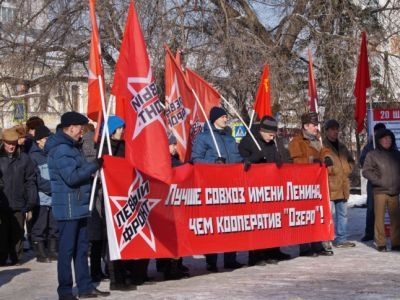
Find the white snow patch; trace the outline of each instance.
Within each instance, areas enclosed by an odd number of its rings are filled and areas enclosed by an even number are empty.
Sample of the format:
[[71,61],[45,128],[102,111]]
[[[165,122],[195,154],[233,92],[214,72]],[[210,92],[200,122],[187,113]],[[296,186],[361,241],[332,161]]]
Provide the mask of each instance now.
[[361,206],[366,204],[367,196],[366,194],[359,195],[355,194],[351,194],[348,200],[348,207]]

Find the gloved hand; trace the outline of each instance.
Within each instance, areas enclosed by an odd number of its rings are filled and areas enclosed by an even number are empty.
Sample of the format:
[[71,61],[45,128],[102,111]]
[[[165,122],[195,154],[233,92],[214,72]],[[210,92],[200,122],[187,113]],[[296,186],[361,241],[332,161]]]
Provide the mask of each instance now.
[[320,165],[321,167],[322,165],[322,163],[320,159],[315,159],[314,157],[313,162],[314,163],[319,163]]
[[275,163],[277,168],[281,168],[283,164],[283,161],[281,157],[280,156],[279,154],[275,160]]
[[215,159],[215,163],[218,164],[225,164],[226,163],[226,159],[223,157],[218,157]]
[[101,169],[103,165],[104,161],[104,160],[101,156],[100,158],[96,158],[95,162],[97,163],[99,169]]
[[244,170],[246,172],[250,169],[251,165],[251,161],[247,159],[246,158],[243,162]]
[[333,166],[333,159],[332,161],[331,157],[327,156],[324,158],[324,162],[327,168],[328,167]]
[[187,163],[191,165],[195,164],[194,163],[193,160],[188,160]]

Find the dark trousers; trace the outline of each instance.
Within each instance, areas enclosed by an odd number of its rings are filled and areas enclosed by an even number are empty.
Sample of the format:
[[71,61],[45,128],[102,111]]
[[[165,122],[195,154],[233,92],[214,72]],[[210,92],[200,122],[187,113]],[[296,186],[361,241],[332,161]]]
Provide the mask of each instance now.
[[75,273],[75,278],[79,293],[80,294],[90,292],[93,288],[89,272],[87,252],[88,252],[87,223],[87,218],[82,219],[65,221],[58,221],[59,237],[58,262],[57,266],[58,276],[58,281],[59,285],[57,290],[60,297],[61,296],[71,294],[73,285],[71,263],[73,261]]
[[[236,252],[227,252],[225,253],[224,254],[224,264],[228,264],[232,263],[236,261]],[[217,263],[218,254],[206,254],[206,263],[212,265],[216,265]]]
[[45,241],[48,239],[58,239],[58,226],[53,216],[51,206],[37,206],[33,211],[32,224],[33,222],[32,230],[31,234],[33,242],[40,242]]
[[374,205],[374,197],[372,184],[369,180],[367,183],[367,206],[366,219],[365,236],[373,238],[374,236],[374,226],[375,222]]
[[25,219],[25,214],[20,211],[5,211],[0,211],[0,264],[5,264],[9,256],[11,263],[15,263],[19,261],[22,257],[23,249],[24,225]]

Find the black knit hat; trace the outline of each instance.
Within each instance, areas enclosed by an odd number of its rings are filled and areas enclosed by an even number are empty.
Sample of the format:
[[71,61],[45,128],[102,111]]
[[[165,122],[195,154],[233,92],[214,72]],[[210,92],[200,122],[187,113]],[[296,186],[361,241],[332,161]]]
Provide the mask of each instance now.
[[62,115],[61,118],[61,127],[63,128],[68,127],[72,125],[84,125],[88,123],[88,119],[83,115],[77,112],[73,111],[69,112],[67,112]]
[[51,133],[51,132],[45,125],[41,125],[36,128],[34,137],[36,141],[41,139],[45,137],[48,137]]
[[273,117],[269,116],[265,116],[261,119],[260,124],[260,130],[261,132],[276,133],[278,130],[278,126],[277,122]]
[[312,124],[317,125],[319,124],[318,115],[316,112],[310,112],[302,115],[301,118],[302,125],[307,124]]
[[209,117],[210,122],[213,124],[216,120],[225,115],[227,115],[226,111],[223,108],[215,106],[210,110]]
[[329,119],[331,120],[327,120],[324,125],[325,130],[327,130],[333,128],[339,128],[340,126],[338,121],[334,119]]

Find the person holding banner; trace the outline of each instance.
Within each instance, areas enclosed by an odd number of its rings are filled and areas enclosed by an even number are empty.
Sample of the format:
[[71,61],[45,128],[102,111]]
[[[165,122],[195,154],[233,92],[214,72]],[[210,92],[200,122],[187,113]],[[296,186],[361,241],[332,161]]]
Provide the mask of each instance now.
[[[327,167],[334,165],[332,159],[329,155],[329,149],[323,146],[319,137],[319,126],[318,113],[313,112],[302,114],[301,119],[302,126],[301,133],[295,136],[289,144],[288,147],[289,151],[294,163],[320,163],[324,162]],[[326,255],[328,256],[333,255],[333,251],[328,247],[325,249],[322,242],[312,242],[314,243],[300,244],[300,256],[304,256],[315,257],[319,255]]]
[[362,175],[370,181],[373,187],[375,219],[374,230],[374,239],[377,251],[383,252],[387,252],[384,224],[385,213],[387,208],[390,219],[390,227],[391,247],[392,251],[400,251],[400,210],[399,205],[400,183],[400,153],[396,148],[394,141],[393,133],[387,129],[381,129],[376,134],[376,149],[368,153],[365,160]]
[[[231,131],[227,124],[228,117],[226,112],[223,108],[215,106],[210,110],[209,119],[208,121],[210,126],[205,123],[203,130],[196,138],[192,148],[191,161],[194,163],[214,163],[218,164],[233,163],[238,163],[243,161],[243,160],[239,153],[235,139],[231,136]],[[227,253],[224,253],[224,268],[231,269],[241,268],[243,265],[236,260],[236,252],[231,252]],[[206,256],[207,270],[211,272],[218,272],[217,263],[217,254],[207,254]],[[213,139],[215,137],[215,143]],[[212,135],[213,132],[214,137]]]
[[48,164],[51,183],[53,216],[57,220],[59,232],[59,249],[57,269],[59,285],[57,291],[60,299],[77,299],[72,293],[73,284],[71,262],[74,263],[76,283],[78,288],[79,298],[92,298],[100,296],[108,296],[110,292],[103,292],[96,289],[92,283],[89,272],[87,253],[88,249],[87,218],[89,214],[89,200],[92,176],[102,165],[103,161],[101,158],[93,162],[87,162],[80,149],[81,145],[79,142],[83,133],[83,126],[88,123],[88,119],[80,113],[72,111],[62,114],[60,129],[48,138],[44,148],[48,155]]
[[322,144],[329,150],[333,161],[333,166],[328,168],[328,176],[330,197],[331,211],[332,217],[334,221],[335,231],[335,235],[334,246],[338,248],[346,248],[355,247],[355,243],[351,242],[347,240],[347,200],[350,194],[350,186],[349,177],[354,167],[355,162],[351,154],[348,150],[345,145],[340,142],[338,138],[339,134],[339,124],[334,118],[326,122],[324,127],[325,131],[325,137]]
[[[278,123],[272,116],[264,116],[261,120],[259,125],[254,125],[252,129],[254,132],[254,136],[261,149],[260,151],[251,136],[248,134],[242,139],[239,145],[239,153],[244,159],[244,170],[248,171],[252,163],[275,163],[279,169],[284,162],[290,162],[290,156],[287,152],[282,143],[277,143],[276,139],[278,128]],[[281,252],[279,247],[268,249],[249,251],[249,256],[248,263],[250,266],[257,265],[264,265],[267,263],[272,264],[276,263],[280,260],[290,259],[290,255]]]

